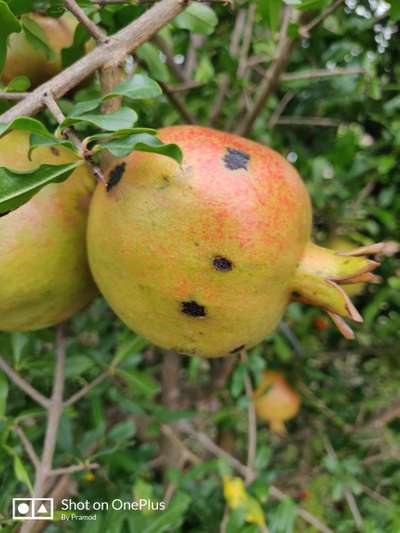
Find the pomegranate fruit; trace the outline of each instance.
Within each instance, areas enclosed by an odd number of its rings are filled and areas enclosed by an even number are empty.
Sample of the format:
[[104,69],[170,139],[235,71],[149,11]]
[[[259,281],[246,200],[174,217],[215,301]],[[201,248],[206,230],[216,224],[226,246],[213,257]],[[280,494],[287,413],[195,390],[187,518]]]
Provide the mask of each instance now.
[[49,60],[45,52],[34,48],[26,38],[23,32],[15,33],[11,34],[9,40],[6,60],[4,68],[0,78],[3,84],[7,84],[15,77],[21,75],[27,76],[31,82],[31,86],[34,87],[46,81],[62,70],[61,55],[61,50],[71,46],[73,42],[75,28],[77,24],[73,16],[66,14],[57,19],[36,14],[29,14],[29,18],[38,24],[44,32],[47,38],[49,44],[55,55],[55,60]]
[[267,371],[262,373],[262,377],[254,394],[254,402],[256,414],[259,418],[268,422],[272,431],[281,434],[285,432],[285,421],[292,418],[297,414],[300,404],[300,396],[290,387],[282,373],[274,371]]
[[207,357],[225,356],[256,344],[274,329],[291,299],[314,304],[326,309],[346,336],[353,334],[341,317],[362,321],[361,317],[340,285],[354,280],[368,280],[377,263],[362,256],[379,249],[377,245],[341,255],[310,242],[312,215],[308,193],[295,168],[276,152],[262,145],[235,135],[197,126],[177,126],[161,129],[158,136],[165,142],[179,144],[184,156],[182,166],[163,155],[135,152],[105,168],[108,179],[107,187],[99,185],[94,194],[89,217],[88,236],[89,261],[97,284],[112,308],[127,325],[159,346],[182,353]]
[[[86,252],[86,227],[90,199],[95,186],[94,179],[86,166],[79,166],[65,182],[46,186],[24,205],[0,218],[0,331],[36,330],[64,321],[89,303],[97,292],[89,271]],[[73,155],[64,148],[40,147],[32,152],[32,161],[28,161],[29,136],[26,132],[12,131],[0,139],[0,165],[19,170],[27,170],[42,164],[57,164],[73,161]]]

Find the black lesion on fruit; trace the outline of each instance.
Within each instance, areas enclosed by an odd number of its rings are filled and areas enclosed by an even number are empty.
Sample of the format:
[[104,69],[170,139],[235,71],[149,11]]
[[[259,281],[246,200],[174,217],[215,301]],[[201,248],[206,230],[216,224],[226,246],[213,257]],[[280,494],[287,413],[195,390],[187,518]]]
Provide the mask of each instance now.
[[300,298],[301,296],[301,294],[299,292],[295,291],[292,292],[292,297],[295,298]]
[[56,156],[59,156],[60,155],[60,151],[56,147],[52,146],[50,148],[51,153]]
[[106,187],[107,192],[109,192],[121,179],[125,171],[126,167],[126,163],[124,162],[120,164],[119,164],[112,169],[109,174],[109,178]]
[[231,148],[227,148],[227,151],[224,156],[223,159],[225,165],[228,169],[233,170],[241,169],[248,170],[248,163],[251,157],[246,153],[242,151],[235,149]]
[[241,350],[245,348],[245,344],[243,344],[239,346],[230,351],[230,354],[234,354],[241,351]]
[[228,259],[226,257],[220,256],[215,256],[213,260],[213,265],[216,270],[224,272],[231,271],[233,267],[233,263]]
[[195,301],[191,300],[192,301],[187,301],[181,302],[181,312],[190,316],[198,318],[205,317],[206,315],[206,308]]

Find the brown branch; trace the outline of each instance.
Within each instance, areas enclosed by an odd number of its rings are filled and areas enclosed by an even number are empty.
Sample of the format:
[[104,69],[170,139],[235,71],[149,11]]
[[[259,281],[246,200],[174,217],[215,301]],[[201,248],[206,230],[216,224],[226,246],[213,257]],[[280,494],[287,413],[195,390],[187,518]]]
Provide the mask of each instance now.
[[72,405],[77,402],[85,396],[94,388],[103,381],[109,376],[109,369],[100,374],[94,379],[90,382],[85,385],[68,399],[64,403],[64,408],[68,407]]
[[286,108],[295,95],[296,93],[293,91],[289,91],[284,94],[284,95],[275,109],[268,122],[268,128],[273,129],[277,123],[283,112]]
[[[75,133],[72,128],[65,128],[63,131],[63,135],[71,141],[77,148],[80,154],[89,164],[89,166],[92,171],[95,178],[104,184],[106,181],[101,169],[85,151],[79,138]],[[52,94],[48,92],[44,92],[42,99],[43,103],[49,110],[59,125],[62,123],[65,117],[61,109]]]
[[101,466],[97,463],[85,463],[83,464],[73,465],[66,467],[64,467],[53,469],[48,473],[49,477],[65,475],[69,475],[75,473],[88,470],[94,470]]
[[190,37],[190,41],[186,55],[186,58],[183,70],[185,80],[191,80],[194,72],[197,66],[197,50],[203,47],[206,39],[205,35],[195,33],[191,33]]
[[329,118],[319,117],[311,117],[291,116],[286,117],[281,117],[277,120],[276,124],[287,125],[309,126],[330,127],[337,127],[341,124],[341,120]]
[[165,83],[159,80],[158,79],[158,83],[167,97],[170,101],[176,108],[179,113],[185,122],[189,124],[195,124],[196,122],[195,118],[189,110],[184,102],[179,95],[174,92],[170,90],[169,86]]
[[67,10],[71,12],[75,17],[88,31],[96,40],[98,42],[104,42],[107,38],[107,34],[100,28],[88,17],[84,11],[78,4],[75,0],[64,0],[64,4]]
[[[162,393],[161,391],[162,402],[165,408],[172,412],[178,409],[180,370],[180,356],[176,353],[172,351],[165,351],[163,354],[163,359],[161,373]],[[177,466],[182,455],[181,450],[171,436],[166,434],[164,430],[161,440],[161,454],[164,459],[164,464],[168,467],[177,467]],[[171,431],[176,431],[176,424],[170,424]]]
[[43,407],[47,409],[50,404],[50,400],[43,395],[33,387],[23,378],[15,371],[11,368],[5,360],[0,356],[0,367],[13,383],[24,392],[29,396],[37,403]]
[[187,80],[182,70],[179,65],[175,62],[174,58],[174,54],[165,39],[159,35],[155,35],[152,40],[165,56],[166,63],[169,68],[177,80],[181,82],[186,82]]
[[306,71],[294,72],[281,75],[281,81],[284,82],[298,81],[312,79],[328,78],[332,77],[345,76],[361,75],[365,75],[366,73],[365,69],[361,67],[354,67],[350,68],[337,68],[330,70],[326,69]]
[[255,20],[256,10],[256,3],[250,5],[247,11],[247,16],[246,23],[243,34],[243,38],[239,56],[239,64],[237,74],[239,77],[243,77],[247,69],[248,53],[250,48],[253,32],[253,28]]
[[[257,445],[257,424],[255,408],[253,397],[254,393],[250,377],[246,370],[245,379],[245,388],[248,401],[248,437],[247,460],[247,474],[245,477],[246,484],[250,484],[254,479],[254,467]],[[248,360],[247,355],[245,350],[242,349],[241,356],[242,363],[248,365]]]
[[[241,476],[245,477],[248,470],[247,466],[243,465],[240,461],[217,445],[204,433],[196,430],[186,421],[181,421],[179,424],[179,429],[184,433],[194,439],[208,451],[212,454],[226,460]],[[323,533],[335,533],[331,529],[324,524],[316,517],[304,509],[298,506],[297,508],[297,512],[300,517],[319,531]],[[275,499],[280,500],[284,500],[288,498],[287,494],[286,494],[272,484],[269,488],[270,495]]]
[[26,98],[0,116],[0,122],[8,122],[21,115],[33,115],[44,107],[43,94],[51,93],[56,100],[61,97],[89,76],[112,60],[116,62],[122,62],[126,55],[130,53],[148,40],[185,8],[186,4],[183,0],[161,0],[130,24],[115,34],[109,39],[97,47],[65,70],[37,88]]
[[38,456],[35,451],[32,444],[26,435],[23,429],[17,424],[14,427],[15,432],[18,434],[27,454],[36,470],[38,468],[39,468],[40,461]]
[[313,19],[307,24],[300,28],[299,33],[302,37],[307,38],[311,30],[313,29],[322,22],[338,8],[346,0],[338,0],[328,7],[318,16]]
[[13,100],[18,101],[23,99],[27,97],[31,93],[27,92],[14,92],[0,91],[0,100]]
[[[33,493],[33,497],[39,498],[44,496],[46,489],[47,480],[52,469],[52,465],[60,420],[63,410],[64,373],[65,363],[65,346],[64,325],[62,324],[57,327],[56,357],[55,371],[52,395],[50,399],[50,404],[48,409],[47,424],[42,455],[38,466],[35,473],[35,483]],[[35,521],[28,520],[23,525],[21,529],[21,533],[30,533],[35,526]]]
[[290,55],[294,47],[296,39],[287,36],[287,31],[290,18],[292,11],[290,7],[286,6],[283,13],[282,27],[280,33],[275,57],[261,82],[255,101],[251,109],[246,114],[243,119],[239,124],[236,130],[237,134],[248,135],[250,132],[265,103],[277,86],[281,75],[289,60]]

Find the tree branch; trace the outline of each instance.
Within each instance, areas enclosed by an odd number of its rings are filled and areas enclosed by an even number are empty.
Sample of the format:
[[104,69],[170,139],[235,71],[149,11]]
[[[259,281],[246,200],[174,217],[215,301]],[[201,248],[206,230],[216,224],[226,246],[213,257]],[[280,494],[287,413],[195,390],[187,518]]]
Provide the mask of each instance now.
[[43,407],[47,409],[50,404],[50,400],[43,395],[33,387],[23,378],[9,366],[7,362],[0,356],[0,367],[15,385],[25,392],[29,396],[37,403]]
[[[245,380],[245,388],[248,401],[248,437],[247,460],[247,474],[245,477],[246,484],[250,484],[254,479],[254,466],[257,444],[257,424],[254,400],[253,397],[254,392],[249,374],[246,369]],[[247,355],[245,350],[242,350],[241,355],[242,364],[243,363],[247,365],[248,361]]]
[[79,6],[75,0],[64,0],[64,5],[87,30],[94,37],[97,42],[105,42],[107,39],[107,34],[92,21],[86,14],[83,9]]
[[284,74],[280,77],[282,82],[298,81],[317,78],[326,78],[342,76],[365,75],[366,73],[365,69],[361,67],[353,67],[351,68],[336,68],[331,70],[325,69],[307,71],[303,71]]
[[85,463],[83,464],[73,465],[66,467],[64,467],[53,469],[48,473],[49,477],[55,476],[68,475],[79,472],[87,470],[93,470],[99,468],[100,465],[97,463]]
[[14,92],[0,91],[0,100],[13,100],[17,101],[22,100],[31,94],[28,92]]
[[26,435],[23,429],[17,424],[14,427],[15,432],[17,433],[27,453],[27,454],[36,470],[38,468],[39,468],[40,461],[34,449],[32,444]]
[[64,408],[71,406],[82,398],[87,394],[95,387],[103,381],[109,376],[109,369],[100,374],[92,381],[88,383],[64,402]]
[[97,70],[111,61],[122,62],[126,55],[133,51],[148,40],[185,8],[187,3],[182,0],[161,0],[133,22],[115,34],[65,70],[37,88],[26,98],[0,116],[0,122],[8,122],[21,115],[33,115],[44,107],[43,97],[44,93],[51,93],[56,100],[61,97]]
[[313,19],[307,24],[300,28],[299,32],[302,37],[307,38],[311,30],[322,22],[340,6],[346,0],[337,0],[333,4],[328,7],[318,16]]
[[289,60],[290,55],[297,39],[287,37],[287,30],[292,10],[287,5],[284,10],[282,25],[275,57],[271,65],[268,69],[260,85],[259,90],[252,108],[248,111],[243,119],[237,127],[236,132],[241,135],[248,135],[250,132],[265,103],[277,86],[281,75]]

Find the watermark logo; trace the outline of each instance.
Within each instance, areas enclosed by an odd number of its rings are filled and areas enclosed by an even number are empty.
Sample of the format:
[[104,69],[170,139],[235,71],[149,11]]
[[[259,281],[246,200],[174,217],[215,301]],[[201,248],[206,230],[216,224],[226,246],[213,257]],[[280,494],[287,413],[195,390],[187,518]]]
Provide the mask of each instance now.
[[13,498],[12,505],[12,518],[15,520],[53,520],[54,514],[54,505],[53,498]]

